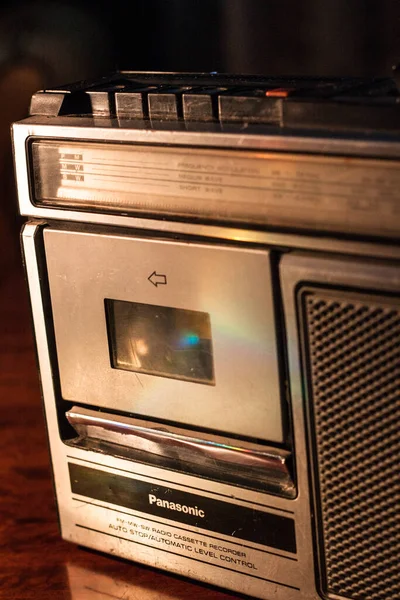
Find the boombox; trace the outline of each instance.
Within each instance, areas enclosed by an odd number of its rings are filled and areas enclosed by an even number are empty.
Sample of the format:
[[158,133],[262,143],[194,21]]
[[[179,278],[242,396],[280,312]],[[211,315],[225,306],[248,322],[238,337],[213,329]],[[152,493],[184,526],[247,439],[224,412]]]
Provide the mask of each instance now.
[[400,96],[393,79],[278,79],[210,74],[187,75],[121,72],[103,80],[39,92],[32,97],[30,118],[13,125],[14,151],[21,214],[30,218],[23,227],[22,245],[30,296],[62,537],[75,543],[264,600],[394,600],[400,598],[399,418],[400,414]]

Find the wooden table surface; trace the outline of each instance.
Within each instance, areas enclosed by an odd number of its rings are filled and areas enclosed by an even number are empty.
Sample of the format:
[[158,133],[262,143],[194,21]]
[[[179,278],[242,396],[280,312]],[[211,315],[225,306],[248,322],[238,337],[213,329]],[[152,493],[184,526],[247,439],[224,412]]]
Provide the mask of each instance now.
[[55,503],[53,493],[48,452],[31,328],[27,291],[23,279],[22,271],[18,270],[0,281],[0,493],[0,598],[10,600],[97,600],[114,598],[124,600],[167,600],[192,598],[196,600],[232,600],[235,596],[149,568],[87,550],[61,540],[59,536]]

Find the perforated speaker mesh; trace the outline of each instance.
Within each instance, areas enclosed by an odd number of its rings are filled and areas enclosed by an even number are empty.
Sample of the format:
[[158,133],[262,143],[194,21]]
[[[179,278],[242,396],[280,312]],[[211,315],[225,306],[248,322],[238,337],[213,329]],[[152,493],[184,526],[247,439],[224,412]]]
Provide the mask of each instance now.
[[326,595],[336,594],[345,598],[368,600],[400,600],[400,444],[399,440],[400,418],[400,301],[360,296],[345,292],[332,294],[328,291],[309,290],[302,293],[303,314],[305,318],[308,371],[316,464],[316,507],[319,514],[319,536],[322,546],[322,584]]

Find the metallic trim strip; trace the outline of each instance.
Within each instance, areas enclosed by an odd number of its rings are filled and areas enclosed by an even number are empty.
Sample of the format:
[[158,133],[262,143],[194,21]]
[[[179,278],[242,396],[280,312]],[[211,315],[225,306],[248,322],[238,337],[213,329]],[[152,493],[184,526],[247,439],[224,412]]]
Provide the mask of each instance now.
[[107,223],[111,226],[121,225],[133,230],[154,231],[163,234],[176,234],[242,243],[247,243],[272,247],[276,246],[282,249],[293,249],[331,253],[367,256],[379,258],[394,259],[400,259],[400,246],[350,240],[342,240],[329,237],[314,237],[306,235],[287,233],[259,231],[227,227],[179,222],[140,218],[116,217],[107,216],[107,221],[100,215],[47,209],[43,210],[37,209],[38,217],[43,221],[49,222],[60,219],[75,222],[85,222],[98,225],[103,225]]
[[14,136],[18,130],[23,129],[25,139],[31,136],[69,139],[131,142],[151,144],[172,144],[208,147],[278,151],[283,152],[293,151],[298,152],[332,154],[344,154],[375,157],[400,158],[400,142],[396,139],[384,138],[352,139],[329,136],[323,137],[313,132],[307,136],[303,134],[296,135],[277,133],[275,129],[270,133],[267,128],[228,125],[222,127],[202,124],[193,124],[193,130],[186,130],[178,123],[160,123],[160,129],[148,129],[144,123],[139,121],[124,121],[124,125],[129,123],[131,127],[119,128],[117,119],[109,119],[77,117],[30,117],[13,125]]
[[46,332],[46,322],[43,307],[41,286],[40,284],[41,278],[36,254],[35,239],[41,228],[45,224],[44,221],[31,221],[25,224],[21,234],[23,249],[25,266],[29,289],[36,345],[37,349],[43,396],[48,396],[54,402],[54,389],[52,383],[52,372]]
[[291,453],[287,451],[208,434],[200,433],[201,436],[189,435],[187,430],[159,424],[87,409],[79,407],[74,407],[66,413],[67,419],[80,437],[73,445],[78,445],[85,440],[85,447],[91,447],[91,440],[97,440],[130,448],[133,452],[138,450],[150,455],[155,455],[204,467],[209,467],[211,462],[214,470],[223,481],[225,470],[235,468],[246,471],[249,482],[255,478],[265,484],[265,491],[272,491],[288,497],[295,497],[296,491],[287,464]]

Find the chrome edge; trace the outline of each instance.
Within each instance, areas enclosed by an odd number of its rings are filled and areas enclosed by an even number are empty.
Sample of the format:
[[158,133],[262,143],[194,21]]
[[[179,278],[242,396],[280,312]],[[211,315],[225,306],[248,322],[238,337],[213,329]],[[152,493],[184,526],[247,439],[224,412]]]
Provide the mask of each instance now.
[[252,127],[230,125],[220,128],[210,125],[200,124],[197,130],[185,129],[174,123],[161,122],[158,129],[150,129],[145,127],[142,122],[132,121],[124,121],[124,125],[130,123],[129,127],[119,127],[117,119],[74,117],[30,117],[13,125],[14,130],[24,128],[26,138],[33,136],[74,140],[110,141],[133,142],[151,144],[187,144],[195,146],[259,150],[309,152],[329,154],[354,154],[362,156],[396,158],[400,157],[400,142],[395,140],[377,138],[373,140],[359,138],[345,139],[326,135],[326,137],[307,136],[301,133],[290,135],[262,130],[258,133],[252,133]]
[[178,428],[111,414],[73,406],[66,414],[67,419],[79,436],[78,440],[73,440],[73,444],[78,447],[84,440],[86,448],[91,448],[93,439],[127,448],[131,450],[175,460],[178,464],[178,471],[181,462],[199,466],[204,470],[215,473],[223,480],[229,470],[242,471],[241,480],[245,471],[249,483],[255,478],[265,486],[265,490],[292,498],[296,495],[296,489],[288,468],[289,451],[202,433],[200,437],[188,436],[187,431]]

